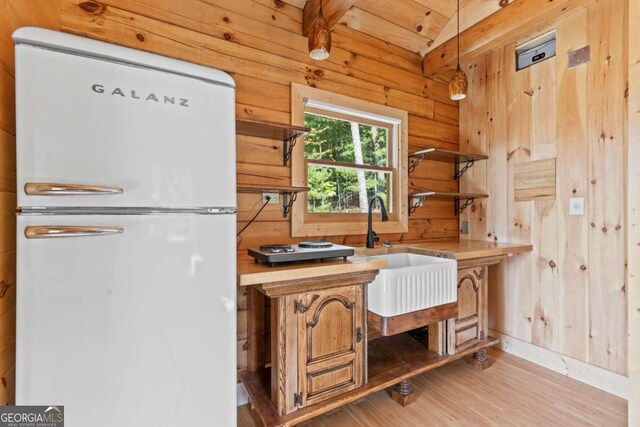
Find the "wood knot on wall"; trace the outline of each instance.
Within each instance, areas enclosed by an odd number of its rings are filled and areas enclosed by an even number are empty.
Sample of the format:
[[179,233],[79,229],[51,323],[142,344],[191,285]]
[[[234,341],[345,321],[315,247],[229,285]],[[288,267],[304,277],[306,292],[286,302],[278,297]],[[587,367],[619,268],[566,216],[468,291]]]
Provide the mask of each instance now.
[[15,283],[11,282],[8,282],[4,280],[3,279],[0,283],[0,298],[4,298],[4,297],[7,293],[11,287],[15,286]]
[[83,2],[79,4],[79,7],[84,11],[89,14],[94,15],[98,15],[102,14],[105,10],[106,6],[100,3],[95,2],[91,1],[86,1],[88,2]]

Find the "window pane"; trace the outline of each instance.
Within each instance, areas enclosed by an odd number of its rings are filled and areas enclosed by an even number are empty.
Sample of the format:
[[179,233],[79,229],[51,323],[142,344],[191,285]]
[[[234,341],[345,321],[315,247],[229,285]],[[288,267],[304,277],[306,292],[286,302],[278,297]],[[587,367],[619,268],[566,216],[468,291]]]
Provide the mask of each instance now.
[[388,129],[383,127],[377,127],[370,125],[305,113],[305,126],[313,129],[305,138],[305,158],[310,159],[323,160],[367,165],[388,166],[388,158],[387,150],[388,142]]
[[[367,212],[368,199],[378,193],[385,202],[385,206],[390,210],[389,197],[389,188],[391,188],[391,175],[387,172],[373,172],[354,169],[313,166],[308,166],[308,185],[310,189],[308,196],[308,212],[317,213],[354,213]],[[374,211],[379,211],[377,202],[374,206]]]

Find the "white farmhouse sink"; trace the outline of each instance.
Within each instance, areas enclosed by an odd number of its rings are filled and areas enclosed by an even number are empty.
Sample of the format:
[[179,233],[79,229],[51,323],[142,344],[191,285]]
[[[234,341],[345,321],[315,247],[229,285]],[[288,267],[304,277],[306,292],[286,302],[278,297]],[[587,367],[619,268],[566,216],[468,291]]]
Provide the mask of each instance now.
[[382,317],[391,317],[429,308],[457,301],[457,262],[453,260],[430,256],[407,253],[368,256],[369,259],[381,259],[387,261],[387,267],[380,270],[375,280],[368,285],[368,310]]

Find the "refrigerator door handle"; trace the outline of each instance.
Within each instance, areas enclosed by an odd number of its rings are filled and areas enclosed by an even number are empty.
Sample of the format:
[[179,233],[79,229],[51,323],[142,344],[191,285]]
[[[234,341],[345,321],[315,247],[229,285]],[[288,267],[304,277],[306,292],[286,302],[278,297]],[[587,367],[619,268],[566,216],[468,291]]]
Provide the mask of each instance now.
[[69,184],[49,183],[34,183],[30,182],[25,184],[24,190],[27,195],[89,195],[112,194],[123,194],[123,189],[118,187],[114,187],[90,185]]
[[26,226],[24,232],[26,239],[33,239],[59,238],[70,237],[97,236],[116,234],[121,234],[125,231],[123,227],[104,227],[82,226]]

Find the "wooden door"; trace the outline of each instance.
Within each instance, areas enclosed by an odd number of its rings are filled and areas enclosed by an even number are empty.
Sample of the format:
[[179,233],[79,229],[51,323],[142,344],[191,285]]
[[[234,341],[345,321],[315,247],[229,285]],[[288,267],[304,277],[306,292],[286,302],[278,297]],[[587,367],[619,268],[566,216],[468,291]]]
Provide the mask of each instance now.
[[361,386],[363,381],[363,373],[365,365],[363,348],[365,344],[366,331],[364,323],[363,290],[362,286],[356,285],[300,294],[297,305],[298,317],[298,349],[299,385],[298,407],[308,406]]
[[487,319],[487,302],[486,298],[487,292],[486,276],[487,270],[485,266],[462,269],[458,271],[458,317],[448,321],[448,354],[454,354],[460,350],[474,345],[486,337]]

